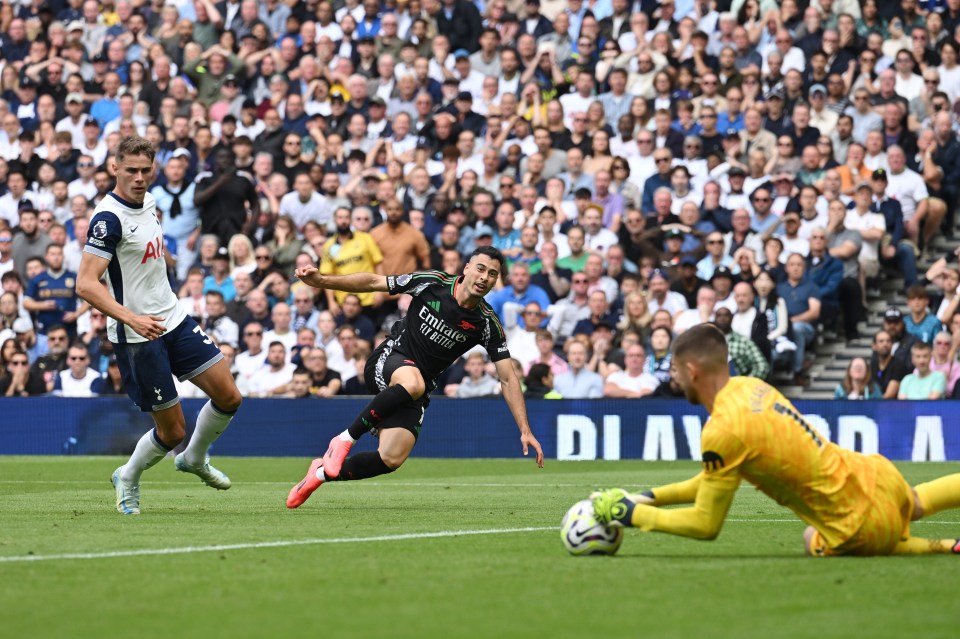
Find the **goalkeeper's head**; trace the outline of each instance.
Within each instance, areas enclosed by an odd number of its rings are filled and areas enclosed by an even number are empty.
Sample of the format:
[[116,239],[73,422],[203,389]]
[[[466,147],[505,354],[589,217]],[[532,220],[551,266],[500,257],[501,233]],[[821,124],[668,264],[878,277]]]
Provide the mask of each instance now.
[[671,374],[690,402],[700,405],[707,396],[711,397],[729,380],[728,351],[726,339],[722,332],[713,324],[702,324],[692,328],[677,338],[672,346]]

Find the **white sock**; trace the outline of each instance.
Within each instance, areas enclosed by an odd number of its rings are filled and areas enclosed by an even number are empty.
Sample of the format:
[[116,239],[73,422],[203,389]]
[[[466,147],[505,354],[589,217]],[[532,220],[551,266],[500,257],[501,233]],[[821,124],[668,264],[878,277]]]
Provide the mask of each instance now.
[[120,470],[120,479],[126,483],[138,484],[143,472],[163,459],[171,449],[163,445],[156,437],[156,430],[152,429],[143,435],[138,442],[133,453],[128,461]]
[[205,462],[207,454],[211,445],[225,430],[234,416],[233,414],[226,414],[214,407],[212,401],[208,401],[202,408],[198,416],[196,426],[184,453],[184,460],[191,466],[195,467],[202,466]]
[[326,479],[324,472],[323,466],[321,466],[316,470],[315,474],[316,478],[322,481],[325,481]]
[[344,430],[338,437],[341,441],[347,441],[351,443],[356,443],[357,440],[353,438],[350,434],[348,430]]

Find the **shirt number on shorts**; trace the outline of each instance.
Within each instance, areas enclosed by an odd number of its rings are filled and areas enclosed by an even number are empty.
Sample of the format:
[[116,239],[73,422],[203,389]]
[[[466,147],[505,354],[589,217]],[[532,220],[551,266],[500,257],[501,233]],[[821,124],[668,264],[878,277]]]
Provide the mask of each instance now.
[[791,408],[779,403],[775,403],[773,407],[776,412],[790,418],[804,428],[814,441],[818,447],[823,447],[823,443],[817,431],[797,412]]
[[212,341],[202,329],[199,325],[194,327],[193,332],[203,336],[205,338],[204,341],[205,344],[212,344]]

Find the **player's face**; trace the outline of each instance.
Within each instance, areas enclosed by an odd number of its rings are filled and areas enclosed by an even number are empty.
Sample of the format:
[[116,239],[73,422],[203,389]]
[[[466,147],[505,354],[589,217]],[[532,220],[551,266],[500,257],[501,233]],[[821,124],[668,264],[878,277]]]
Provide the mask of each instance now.
[[670,371],[672,379],[679,386],[690,403],[699,405],[700,401],[693,383],[693,366],[690,362],[673,358]]
[[500,273],[500,263],[489,256],[476,254],[464,268],[464,284],[472,297],[484,297],[495,285]]
[[114,166],[117,177],[117,188],[123,198],[136,203],[142,203],[147,189],[153,181],[154,164],[148,157],[141,155],[125,157],[122,162],[117,162]]

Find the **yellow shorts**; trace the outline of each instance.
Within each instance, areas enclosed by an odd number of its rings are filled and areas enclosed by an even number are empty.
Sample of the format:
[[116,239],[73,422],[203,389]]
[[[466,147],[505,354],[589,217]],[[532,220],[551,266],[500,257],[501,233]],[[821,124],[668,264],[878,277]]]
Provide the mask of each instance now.
[[914,507],[913,492],[911,487],[892,463],[881,455],[873,455],[869,457],[876,467],[876,483],[871,507],[861,527],[852,537],[836,547],[830,548],[819,532],[815,532],[809,544],[813,556],[856,556],[889,555],[900,541],[908,538],[911,518]]

